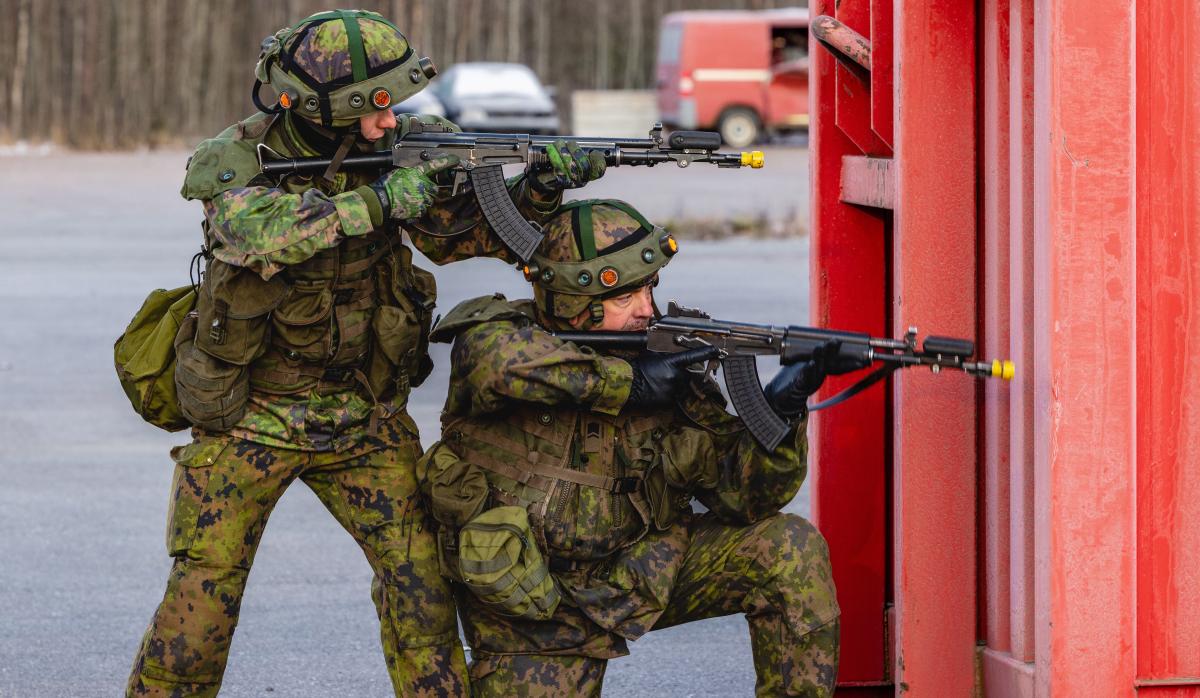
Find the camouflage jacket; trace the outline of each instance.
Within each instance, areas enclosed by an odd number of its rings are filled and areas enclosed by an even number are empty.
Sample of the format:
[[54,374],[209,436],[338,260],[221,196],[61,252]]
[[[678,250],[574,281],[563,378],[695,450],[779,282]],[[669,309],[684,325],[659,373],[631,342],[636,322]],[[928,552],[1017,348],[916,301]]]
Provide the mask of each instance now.
[[[442,439],[429,453],[450,452],[463,462],[484,469],[488,487],[487,505],[516,504],[527,507],[536,534],[566,594],[602,628],[632,639],[647,631],[664,608],[686,547],[680,544],[680,517],[690,511],[693,497],[728,522],[750,523],[775,514],[795,496],[806,474],[806,442],[802,426],[772,454],[759,447],[737,418],[724,410],[724,398],[711,378],[696,379],[690,394],[672,410],[649,412],[622,409],[630,388],[632,369],[627,361],[556,339],[535,322],[532,301],[508,302],[500,295],[465,301],[450,312],[433,332],[433,341],[453,341],[450,387],[443,417]],[[462,502],[434,494],[430,509],[449,529],[476,512],[451,511]]]
[[[208,382],[229,365],[245,367],[250,377],[246,411],[228,431],[233,435],[272,446],[310,450],[340,450],[357,444],[371,418],[389,418],[402,412],[410,389],[430,370],[424,347],[436,291],[432,276],[413,265],[398,222],[383,219],[381,206],[366,187],[378,172],[338,172],[330,183],[318,177],[291,177],[276,183],[259,174],[256,149],[260,143],[285,156],[316,156],[286,118],[259,114],[242,121],[199,146],[190,160],[182,196],[203,202],[206,246],[211,258],[199,301],[201,318],[195,345],[220,364],[199,382]],[[406,228],[414,245],[438,265],[478,255],[516,261],[487,225],[469,187],[455,196],[446,187],[426,214]],[[545,221],[561,202],[539,198],[521,176],[509,179],[509,189],[522,212],[533,221]],[[241,344],[227,340],[219,347],[209,339],[211,323],[221,320],[224,335],[242,333]],[[397,136],[393,131],[371,147],[388,149]],[[241,329],[257,322],[262,328]]]

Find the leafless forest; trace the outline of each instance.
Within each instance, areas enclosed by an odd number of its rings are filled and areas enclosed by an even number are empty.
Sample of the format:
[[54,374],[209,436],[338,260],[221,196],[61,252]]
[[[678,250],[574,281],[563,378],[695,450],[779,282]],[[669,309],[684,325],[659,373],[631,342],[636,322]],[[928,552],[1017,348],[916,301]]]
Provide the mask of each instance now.
[[[103,149],[187,143],[216,131],[253,110],[250,100],[254,63],[263,37],[298,19],[331,6],[328,0],[0,0],[0,129],[0,142],[19,140],[56,142],[75,147]],[[469,60],[520,61],[532,66],[546,83],[557,87],[563,108],[574,89],[626,89],[651,87],[659,17],[681,9],[766,8],[806,4],[801,0],[392,0],[364,3],[404,28],[416,48],[443,67]]]

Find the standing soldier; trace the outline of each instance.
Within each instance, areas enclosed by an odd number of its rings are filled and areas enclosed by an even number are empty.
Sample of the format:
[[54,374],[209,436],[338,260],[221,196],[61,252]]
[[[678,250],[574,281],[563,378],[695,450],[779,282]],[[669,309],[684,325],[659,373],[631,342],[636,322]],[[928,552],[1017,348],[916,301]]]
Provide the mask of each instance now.
[[[766,452],[725,408],[713,380],[686,367],[716,355],[712,346],[668,355],[609,356],[556,338],[552,330],[644,330],[655,315],[652,293],[659,271],[677,250],[675,241],[627,205],[613,200],[568,203],[546,226],[548,238],[526,271],[534,286],[534,300],[508,302],[500,295],[467,301],[450,312],[433,331],[434,341],[453,341],[451,386],[443,416],[443,437],[417,468],[436,520],[444,570],[457,580],[459,609],[472,650],[471,685],[476,696],[599,695],[607,659],[627,654],[626,642],[649,631],[709,617],[743,612],[749,622],[759,695],[830,696],[836,679],[839,614],[824,539],[806,519],[778,512],[794,497],[806,474],[805,402],[828,374],[860,366],[827,366],[823,359],[786,367],[767,388],[768,403],[794,426],[791,436],[773,452]],[[693,496],[709,508],[706,514],[692,514]],[[834,343],[817,351],[817,357],[836,356]]]
[[[417,246],[439,264],[480,254],[513,260],[486,226],[470,192],[453,196],[439,187],[440,174],[457,163],[450,155],[378,176],[339,171],[337,164],[347,153],[388,149],[398,136],[391,105],[422,89],[435,72],[429,59],[418,57],[401,32],[378,14],[359,11],[322,12],[268,38],[256,70],[258,81],[275,89],[279,103],[269,110],[253,95],[262,111],[202,143],[190,160],[181,195],[203,203],[206,269],[195,309],[176,337],[176,382],[182,414],[195,426],[193,442],[176,450],[167,544],[174,561],[165,593],[140,646],[127,689],[131,695],[215,695],[220,687],[248,573],[270,511],[293,479],[305,482],[360,545],[375,572],[373,590],[387,665],[397,696],[464,694],[465,668],[450,591],[438,572],[435,544],[415,495],[414,463],[421,454],[416,426],[405,410],[409,390],[428,376],[427,336],[435,298],[434,278],[415,266],[401,236],[401,221]],[[558,208],[562,190],[602,175],[603,161],[586,158],[574,144],[559,142],[545,167],[509,180],[509,192],[527,218],[542,222]],[[260,174],[257,154],[263,147],[287,156],[325,156],[335,161],[322,177],[290,177],[273,182]]]

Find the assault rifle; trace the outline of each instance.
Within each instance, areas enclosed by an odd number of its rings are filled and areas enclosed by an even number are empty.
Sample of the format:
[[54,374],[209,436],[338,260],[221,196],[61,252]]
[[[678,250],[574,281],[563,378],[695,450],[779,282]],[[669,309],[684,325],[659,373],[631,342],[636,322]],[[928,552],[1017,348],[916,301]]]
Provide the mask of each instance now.
[[980,378],[993,377],[1011,381],[1015,368],[1010,360],[971,361],[975,348],[972,340],[928,335],[918,348],[916,328],[910,328],[902,339],[876,338],[863,333],[799,326],[784,327],[717,320],[699,310],[682,307],[671,301],[666,314],[642,332],[604,331],[555,333],[559,339],[595,348],[673,352],[708,346],[717,346],[728,392],[737,413],[756,440],[766,449],[774,450],[789,431],[789,425],[769,407],[761,387],[756,362],[757,355],[779,355],[781,364],[786,365],[810,359],[814,350],[831,340],[840,340],[840,357],[858,359],[867,364],[882,364],[879,368],[839,394],[809,407],[810,411],[822,409],[844,401],[883,379],[899,368],[927,366],[936,374],[944,369],[959,370]]
[[[635,165],[648,166],[671,162],[682,168],[696,162],[709,163],[724,168],[750,167],[757,170],[765,164],[762,152],[720,153],[721,139],[719,133],[696,131],[674,131],[664,140],[661,123],[657,123],[651,128],[648,139],[456,132],[440,124],[426,124],[413,117],[406,133],[389,152],[348,155],[340,163],[341,169],[411,167],[442,154],[450,153],[459,157],[461,162],[455,169],[454,190],[456,194],[467,182],[471,184],[485,218],[499,237],[523,262],[527,262],[544,238],[540,227],[526,220],[513,203],[506,188],[502,168],[506,164],[526,164],[543,165],[547,163],[546,147],[558,139],[574,140],[585,152],[599,151],[604,155],[607,166]],[[264,145],[259,145],[258,154],[261,172],[276,179],[295,174],[309,175],[326,171],[333,162],[333,158],[285,158]]]

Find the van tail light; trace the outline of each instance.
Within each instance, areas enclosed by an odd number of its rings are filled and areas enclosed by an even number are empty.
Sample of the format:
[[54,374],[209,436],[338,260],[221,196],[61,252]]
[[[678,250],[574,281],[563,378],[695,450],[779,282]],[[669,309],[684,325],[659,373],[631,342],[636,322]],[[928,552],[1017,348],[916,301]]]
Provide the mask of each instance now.
[[680,75],[678,84],[679,94],[682,96],[688,96],[692,94],[694,90],[694,82],[690,74],[685,73]]

